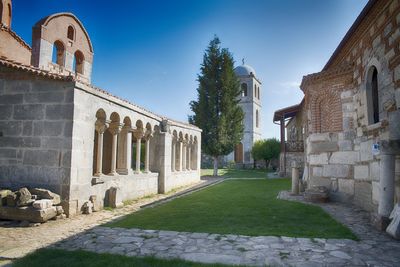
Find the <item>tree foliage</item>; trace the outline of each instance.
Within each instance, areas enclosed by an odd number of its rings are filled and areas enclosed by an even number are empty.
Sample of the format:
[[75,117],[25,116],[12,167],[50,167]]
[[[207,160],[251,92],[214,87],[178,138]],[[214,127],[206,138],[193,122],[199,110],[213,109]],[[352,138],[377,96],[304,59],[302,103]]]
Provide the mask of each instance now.
[[259,140],[254,143],[251,151],[252,155],[255,160],[265,160],[267,166],[265,167],[268,167],[270,161],[274,159],[278,159],[279,158],[280,150],[280,143],[276,138],[273,138],[269,139],[265,139]]
[[189,122],[199,127],[203,130],[202,135],[202,148],[204,153],[214,157],[214,169],[218,156],[226,155],[234,150],[235,145],[239,143],[243,135],[243,120],[244,114],[239,104],[240,88],[239,81],[234,72],[234,61],[232,56],[228,49],[220,47],[220,40],[216,36],[210,42],[208,47],[205,52],[201,66],[201,70],[198,79],[199,85],[197,90],[198,94],[197,100],[190,103],[191,109],[195,115],[189,117]]

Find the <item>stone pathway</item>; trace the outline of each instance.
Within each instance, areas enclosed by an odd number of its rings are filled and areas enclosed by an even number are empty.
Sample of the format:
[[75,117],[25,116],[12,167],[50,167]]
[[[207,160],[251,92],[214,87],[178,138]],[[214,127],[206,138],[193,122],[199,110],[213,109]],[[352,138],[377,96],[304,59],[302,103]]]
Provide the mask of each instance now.
[[[360,237],[361,241],[337,239],[277,237],[269,236],[252,237],[237,235],[226,235],[202,233],[195,233],[116,228],[95,226],[138,209],[141,205],[137,204],[114,211],[112,216],[105,211],[94,213],[90,216],[79,216],[75,218],[61,221],[55,221],[36,228],[12,228],[8,233],[6,228],[0,228],[0,247],[10,239],[14,239],[26,252],[28,244],[30,249],[48,246],[72,250],[81,249],[101,253],[110,253],[131,256],[144,256],[151,255],[161,258],[179,258],[192,261],[210,263],[241,264],[251,266],[392,266],[400,266],[400,242],[395,240],[371,227],[367,213],[354,207],[345,206],[338,203],[328,203],[319,205],[339,221],[351,228],[354,233]],[[297,201],[303,201],[301,197],[294,197],[286,192],[282,192],[279,197],[285,199]],[[81,225],[86,220],[93,222]],[[1,251],[0,257],[4,257],[5,252]],[[27,236],[33,239],[27,240]],[[8,234],[5,238],[3,233]]]
[[[303,238],[263,236],[255,237],[236,235],[226,235],[202,233],[195,233],[133,229],[98,227],[55,244],[54,247],[71,250],[80,249],[101,253],[105,252],[130,256],[153,256],[161,258],[179,258],[192,261],[207,263],[241,264],[252,266],[383,266],[400,266],[400,242],[392,239],[388,236],[375,230],[369,222],[368,213],[354,207],[345,206],[338,203],[328,203],[319,205],[338,220],[349,227],[362,241],[356,241],[343,239]],[[284,199],[304,202],[302,197],[293,197],[287,192],[282,192],[279,197]]]
[[[87,215],[76,216],[68,219],[53,221],[49,221],[37,227],[19,227],[14,223],[0,220],[0,260],[19,258],[39,248],[46,247],[54,243],[69,237],[73,236],[91,229],[96,226],[100,225],[138,210],[143,206],[160,200],[172,197],[177,196],[183,192],[187,192],[194,189],[198,189],[202,186],[207,186],[221,180],[220,178],[202,178],[202,181],[197,184],[184,187],[165,195],[157,195],[140,199],[119,209],[109,210],[104,210]],[[0,261],[0,266],[4,264]]]

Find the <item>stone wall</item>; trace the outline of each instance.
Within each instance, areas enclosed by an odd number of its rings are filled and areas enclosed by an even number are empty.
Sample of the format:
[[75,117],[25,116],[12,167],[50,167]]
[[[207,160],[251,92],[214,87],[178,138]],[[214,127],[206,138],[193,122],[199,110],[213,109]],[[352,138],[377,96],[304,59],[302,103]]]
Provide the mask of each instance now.
[[[69,82],[35,79],[28,80],[26,76],[19,80],[6,79],[1,75],[0,80],[0,188],[9,187],[15,189],[22,187],[42,187],[60,194],[63,200],[67,199],[69,192],[70,162],[72,143],[71,144],[73,111],[73,85]],[[0,68],[0,72],[7,71],[7,77],[15,77],[19,74]]]
[[17,62],[24,64],[29,65],[31,60],[31,48],[19,37],[12,31],[8,28],[7,28],[0,24],[0,57],[4,57]]
[[[331,191],[333,198],[346,201],[351,201],[366,210],[376,212],[381,204],[381,194],[392,194],[390,191],[386,193],[381,184],[384,179],[396,181],[393,185],[395,193],[394,202],[400,201],[399,173],[400,113],[400,53],[398,49],[400,40],[400,6],[398,0],[386,0],[375,2],[358,25],[339,47],[322,72],[306,76],[303,80],[301,88],[305,93],[305,103],[308,111],[307,120],[308,125],[306,154],[307,160],[309,185],[323,185],[328,187]],[[370,82],[369,72],[372,67],[377,69],[377,81],[379,105],[379,122],[371,124],[371,114],[372,106],[368,99]],[[382,173],[383,164],[382,160],[385,155],[396,157],[395,164],[391,170],[385,170],[386,174]],[[372,149],[374,144],[380,145],[380,149]],[[323,114],[329,110],[330,115]],[[323,123],[328,120],[328,124]]]

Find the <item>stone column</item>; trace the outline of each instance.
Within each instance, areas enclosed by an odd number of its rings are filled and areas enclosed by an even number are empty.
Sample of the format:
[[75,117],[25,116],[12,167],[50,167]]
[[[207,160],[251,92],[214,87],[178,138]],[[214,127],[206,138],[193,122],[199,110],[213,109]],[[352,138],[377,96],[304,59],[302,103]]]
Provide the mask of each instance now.
[[144,137],[143,132],[142,130],[137,130],[134,132],[136,140],[136,168],[135,173],[137,174],[141,173],[140,169],[141,151],[141,139]]
[[99,121],[100,120],[96,121],[95,127],[97,134],[97,153],[96,164],[96,168],[94,176],[101,176],[102,174],[102,170],[103,150],[103,141],[104,133],[106,129],[106,125],[105,122]]
[[145,153],[145,173],[149,173],[150,172],[149,169],[150,153],[149,154],[150,146],[150,136],[147,136],[145,140],[145,144],[146,148]]
[[182,143],[183,147],[182,160],[182,170],[185,171],[187,170],[186,165],[187,162],[186,161],[187,147],[187,143],[185,139]]
[[176,171],[176,143],[174,140],[172,141],[171,154],[172,159],[171,162],[171,171],[174,172]]
[[394,198],[395,176],[395,155],[389,154],[381,154],[380,159],[380,190],[378,210],[378,214],[383,217],[388,218],[394,206]]
[[132,130],[129,126],[129,129],[127,129],[126,144],[126,162],[127,174],[132,174],[133,170],[132,172],[131,160],[132,162]]
[[116,124],[114,124],[109,128],[112,135],[112,141],[111,160],[111,170],[109,174],[109,175],[113,175],[111,176],[117,175],[116,169],[117,155],[117,150],[118,134],[119,134],[121,130],[121,126]]
[[193,169],[191,168],[192,162],[191,162],[192,160],[191,155],[192,143],[190,142],[187,147],[188,147],[187,156],[188,160],[187,158],[187,170],[191,171],[189,170]]
[[299,193],[299,169],[296,162],[293,162],[292,165],[292,188],[291,190],[293,195],[298,195]]
[[178,140],[179,144],[178,142],[179,146],[179,160],[178,164],[179,168],[179,172],[180,171],[184,170],[181,168],[183,167],[182,162],[183,145],[183,140]]

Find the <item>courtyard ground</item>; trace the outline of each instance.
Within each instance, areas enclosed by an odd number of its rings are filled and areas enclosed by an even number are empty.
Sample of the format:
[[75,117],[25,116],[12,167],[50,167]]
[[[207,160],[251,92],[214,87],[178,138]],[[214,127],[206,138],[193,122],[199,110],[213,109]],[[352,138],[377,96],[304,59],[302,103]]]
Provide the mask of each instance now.
[[[370,226],[368,213],[356,208],[336,203],[328,203],[314,206],[319,206],[337,220],[352,230],[359,240],[331,238],[316,238],[277,236],[253,236],[237,234],[203,233],[165,230],[112,227],[97,225],[101,223],[117,223],[121,216],[129,214],[154,199],[143,199],[135,203],[131,203],[122,209],[98,212],[88,216],[47,223],[35,228],[0,228],[0,249],[4,241],[20,245],[20,251],[29,244],[32,252],[34,242],[43,242],[42,246],[36,243],[36,248],[47,247],[17,262],[18,266],[65,266],[65,264],[53,264],[66,262],[70,266],[81,266],[90,257],[94,266],[112,266],[119,263],[123,266],[158,266],[148,263],[152,261],[163,266],[202,266],[181,260],[206,263],[220,263],[234,265],[240,264],[248,266],[400,266],[400,242],[392,239],[385,234],[375,230]],[[255,185],[263,181],[267,184],[281,183],[284,188],[289,188],[286,180],[266,180],[261,176],[262,180],[226,180],[207,189],[146,210],[157,209],[183,199],[197,196],[222,187],[225,184],[229,185],[226,190],[230,190],[237,186],[236,195],[240,195],[242,182],[248,182]],[[304,200],[300,197],[294,197],[284,193],[279,196],[294,202],[283,202],[296,204]],[[275,201],[277,191],[270,190],[265,185],[266,190],[272,195],[269,201]],[[293,219],[300,222],[304,219],[304,215]],[[99,254],[86,254],[81,250],[98,253]],[[4,251],[0,250],[0,257],[4,257]],[[54,255],[56,260],[46,261]],[[181,259],[173,263],[166,260]],[[62,231],[64,238],[59,238]],[[252,198],[251,194],[245,198]],[[195,215],[196,209],[191,214]],[[53,249],[59,249],[55,253]]]

